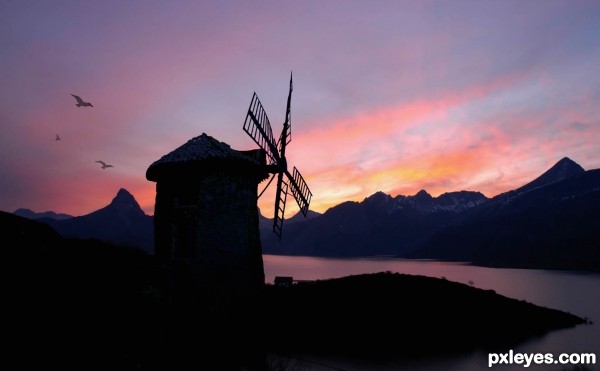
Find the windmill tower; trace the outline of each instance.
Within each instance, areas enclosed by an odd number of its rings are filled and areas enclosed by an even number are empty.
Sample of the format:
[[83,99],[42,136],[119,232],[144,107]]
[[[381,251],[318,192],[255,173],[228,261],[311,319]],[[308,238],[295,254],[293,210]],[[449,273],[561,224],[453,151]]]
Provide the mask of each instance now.
[[230,293],[249,292],[264,285],[264,274],[257,205],[259,183],[269,178],[269,173],[273,174],[265,190],[277,175],[277,187],[273,231],[281,238],[287,194],[289,190],[299,204],[302,213],[306,216],[312,194],[295,166],[291,174],[288,170],[285,154],[286,146],[291,141],[290,110],[292,78],[287,103],[286,117],[279,140],[275,141],[268,118],[256,94],[253,95],[243,128],[261,148],[248,151],[239,151],[205,134],[196,137],[151,164],[146,173],[147,180],[156,182],[155,223],[155,252],[157,257],[170,272],[175,287],[184,287],[184,291],[218,292],[226,296]]
[[203,295],[207,292],[227,295],[227,291],[248,292],[264,285],[264,276],[256,201],[258,184],[269,177],[265,170],[266,161],[265,156],[260,150],[238,151],[204,133],[162,157],[151,165],[146,172],[147,179],[156,182],[156,194],[154,219],[155,255],[166,269],[171,281],[171,287],[183,296]]

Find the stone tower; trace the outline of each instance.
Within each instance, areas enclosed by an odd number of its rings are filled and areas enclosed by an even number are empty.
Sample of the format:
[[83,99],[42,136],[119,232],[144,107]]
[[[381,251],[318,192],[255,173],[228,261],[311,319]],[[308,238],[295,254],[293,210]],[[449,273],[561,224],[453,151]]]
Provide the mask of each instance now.
[[258,184],[268,177],[265,152],[261,150],[242,151],[232,150],[230,146],[203,133],[151,164],[146,173],[146,179],[156,182],[156,195],[154,221],[155,225],[155,254],[162,264],[168,268],[172,281],[176,287],[184,286],[205,293],[219,292],[219,298],[229,293],[250,292],[264,285],[264,272],[258,222],[257,193]]

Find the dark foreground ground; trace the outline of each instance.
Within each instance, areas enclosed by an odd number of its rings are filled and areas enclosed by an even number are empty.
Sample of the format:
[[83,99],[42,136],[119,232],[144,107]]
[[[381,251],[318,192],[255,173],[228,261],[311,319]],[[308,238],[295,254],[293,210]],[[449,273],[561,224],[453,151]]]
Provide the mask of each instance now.
[[172,298],[164,288],[163,272],[152,257],[136,249],[109,245],[93,240],[66,240],[45,225],[0,212],[0,235],[16,238],[16,243],[4,243],[2,264],[8,274],[4,313],[5,363],[6,369],[148,370],[215,370],[268,369],[264,358],[268,353],[349,355],[363,358],[410,357],[467,351],[475,349],[506,349],[515,343],[557,329],[571,327],[586,322],[577,316],[511,299],[483,290],[439,279],[388,273],[353,276],[286,288],[269,286],[251,295],[243,293],[226,301],[209,296],[193,302]]

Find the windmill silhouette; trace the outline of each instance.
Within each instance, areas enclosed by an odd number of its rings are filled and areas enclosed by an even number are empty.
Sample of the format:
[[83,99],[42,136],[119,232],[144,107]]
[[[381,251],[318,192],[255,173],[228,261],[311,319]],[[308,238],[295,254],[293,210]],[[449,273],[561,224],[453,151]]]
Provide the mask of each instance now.
[[244,124],[243,129],[267,155],[269,162],[266,170],[273,175],[263,190],[258,196],[258,199],[269,186],[273,180],[277,176],[274,216],[273,223],[273,232],[281,239],[288,189],[292,193],[302,213],[306,218],[312,194],[304,179],[295,166],[291,174],[288,170],[287,161],[285,156],[287,144],[291,143],[291,115],[290,108],[293,85],[291,73],[285,120],[283,124],[283,129],[278,141],[275,141],[268,117],[256,93],[253,95]]

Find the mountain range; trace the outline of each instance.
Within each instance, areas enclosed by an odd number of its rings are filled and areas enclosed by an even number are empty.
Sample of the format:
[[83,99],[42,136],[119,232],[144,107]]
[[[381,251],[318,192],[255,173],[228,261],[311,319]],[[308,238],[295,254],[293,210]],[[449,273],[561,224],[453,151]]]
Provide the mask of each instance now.
[[15,210],[14,214],[28,219],[40,219],[45,218],[59,220],[63,220],[72,218],[73,216],[67,214],[59,213],[52,211],[39,212],[35,212],[29,209],[23,208]]
[[145,214],[131,193],[124,189],[120,189],[110,204],[103,208],[86,215],[62,219],[58,219],[47,216],[32,218],[50,225],[61,235],[68,238],[95,239],[119,245],[134,246],[152,254],[154,250],[153,217]]
[[[306,219],[299,214],[285,220],[283,237],[280,241],[272,232],[272,220],[259,214],[259,225],[264,254],[340,257],[386,256],[416,259],[438,259],[452,261],[465,261],[488,266],[559,269],[600,271],[600,169],[586,171],[569,158],[564,158],[539,177],[517,189],[489,198],[479,192],[468,191],[448,192],[434,198],[423,189],[413,196],[398,195],[394,197],[379,191],[360,202],[348,201],[333,207],[322,214],[310,210]],[[153,253],[153,217],[144,213],[135,199],[128,191],[121,189],[109,205],[104,208],[84,216],[58,219],[51,214],[27,216],[21,209],[14,213],[47,223],[63,236],[79,238],[93,238],[117,244],[138,246],[148,253]]]
[[434,259],[471,262],[479,265],[504,267],[589,270],[600,271],[600,169],[586,171],[569,158],[564,158],[539,177],[517,189],[489,198],[478,192],[463,191],[446,193],[434,198],[423,189],[414,196],[390,196],[379,191],[360,202],[345,202],[331,208],[321,215],[296,223],[284,223],[284,233],[280,242],[272,232],[269,222],[262,222],[263,252],[269,254],[322,256],[333,257],[390,256],[415,259]]

